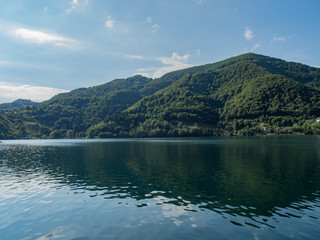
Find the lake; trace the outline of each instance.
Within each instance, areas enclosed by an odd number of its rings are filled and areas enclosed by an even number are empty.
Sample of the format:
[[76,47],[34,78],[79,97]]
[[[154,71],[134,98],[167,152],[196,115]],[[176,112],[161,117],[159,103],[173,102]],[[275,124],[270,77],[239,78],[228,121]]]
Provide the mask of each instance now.
[[206,239],[320,239],[320,136],[266,136],[260,137],[173,139],[117,139],[95,140],[6,140],[0,144],[0,239]]

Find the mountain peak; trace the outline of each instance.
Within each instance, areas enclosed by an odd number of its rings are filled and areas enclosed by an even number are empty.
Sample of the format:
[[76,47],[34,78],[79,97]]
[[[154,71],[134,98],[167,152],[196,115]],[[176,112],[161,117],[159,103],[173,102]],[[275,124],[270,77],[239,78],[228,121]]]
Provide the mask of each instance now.
[[6,110],[18,108],[30,106],[34,106],[39,104],[39,103],[31,101],[32,100],[26,99],[18,99],[10,103],[6,103],[0,104],[0,110]]

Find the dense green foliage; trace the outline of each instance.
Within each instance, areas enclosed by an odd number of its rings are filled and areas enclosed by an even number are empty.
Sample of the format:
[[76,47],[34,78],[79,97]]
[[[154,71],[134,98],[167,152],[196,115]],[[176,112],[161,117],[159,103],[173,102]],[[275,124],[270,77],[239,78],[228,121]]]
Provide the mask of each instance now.
[[60,94],[47,101],[36,106],[19,109],[9,110],[0,115],[0,138],[42,137],[57,138],[90,137],[150,137],[183,136],[234,135],[248,135],[272,132],[289,133],[320,134],[320,124],[314,120],[320,115],[320,69],[297,63],[286,62],[282,60],[254,54],[245,54],[216,63],[195,67],[169,73],[158,79],[151,79],[140,76],[136,76],[126,79],[118,79],[96,87],[75,90],[68,93]]
[[5,138],[12,137],[10,133],[10,126],[9,122],[6,117],[5,115],[1,114],[0,115],[0,138]]

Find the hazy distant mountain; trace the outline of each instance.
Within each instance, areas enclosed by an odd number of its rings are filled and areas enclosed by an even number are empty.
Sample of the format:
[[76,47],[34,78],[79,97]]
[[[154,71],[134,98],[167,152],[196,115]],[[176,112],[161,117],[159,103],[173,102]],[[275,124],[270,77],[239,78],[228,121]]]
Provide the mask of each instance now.
[[10,103],[6,103],[0,104],[0,110],[5,110],[24,107],[30,106],[34,106],[39,104],[39,103],[31,101],[32,100],[21,99],[17,99],[19,100],[16,100]]
[[7,111],[3,117],[4,121],[8,121],[9,130],[2,133],[2,137],[22,137],[27,135],[56,138],[67,137],[124,137],[197,136],[228,134],[247,135],[272,131],[289,133],[298,132],[309,134],[315,134],[320,133],[320,123],[315,123],[315,118],[320,115],[320,69],[301,64],[250,53],[231,58],[220,62],[190,68],[169,73],[158,79],[152,79],[141,76],[136,76],[125,79],[118,79],[96,87],[78,89],[70,92],[57,95],[51,99],[29,109],[22,109],[18,111]]

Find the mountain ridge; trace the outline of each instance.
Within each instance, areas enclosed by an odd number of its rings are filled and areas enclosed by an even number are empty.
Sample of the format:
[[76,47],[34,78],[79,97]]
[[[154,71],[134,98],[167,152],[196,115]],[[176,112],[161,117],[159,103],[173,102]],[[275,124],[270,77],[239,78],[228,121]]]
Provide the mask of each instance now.
[[316,134],[320,133],[318,126],[314,119],[320,114],[320,69],[301,64],[261,55],[248,53],[218,62],[175,71],[165,74],[161,78],[153,79],[138,75],[125,79],[117,79],[107,83],[93,87],[76,89],[67,93],[60,94],[34,107],[17,111],[9,111],[2,113],[4,122],[8,122],[9,130],[2,131],[1,138],[14,138],[27,136],[56,138],[75,137],[151,137],[184,136],[239,135],[264,134],[263,126],[268,126],[275,131],[286,133],[295,133]]
[[12,109],[25,107],[30,106],[34,106],[39,104],[38,102],[34,102],[28,99],[18,99],[10,103],[4,103],[0,104],[0,110],[7,110]]

